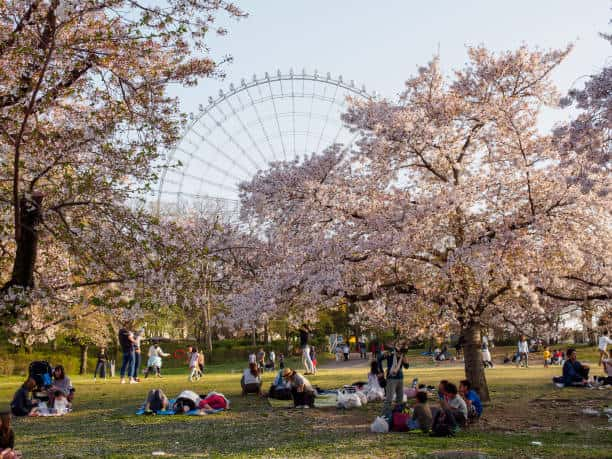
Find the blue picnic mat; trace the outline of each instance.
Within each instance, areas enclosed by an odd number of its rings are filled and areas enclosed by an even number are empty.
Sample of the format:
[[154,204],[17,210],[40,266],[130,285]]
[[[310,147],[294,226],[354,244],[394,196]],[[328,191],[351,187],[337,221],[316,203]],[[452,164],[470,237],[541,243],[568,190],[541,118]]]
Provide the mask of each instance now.
[[[158,412],[157,410],[156,415],[175,415],[176,413],[172,410],[163,410]],[[227,410],[224,407],[219,409],[204,410],[205,414],[213,414]],[[185,415],[200,415],[200,409],[194,409],[183,414]],[[145,415],[144,404],[134,413],[137,415]],[[174,405],[175,399],[170,399],[169,402],[170,405]]]

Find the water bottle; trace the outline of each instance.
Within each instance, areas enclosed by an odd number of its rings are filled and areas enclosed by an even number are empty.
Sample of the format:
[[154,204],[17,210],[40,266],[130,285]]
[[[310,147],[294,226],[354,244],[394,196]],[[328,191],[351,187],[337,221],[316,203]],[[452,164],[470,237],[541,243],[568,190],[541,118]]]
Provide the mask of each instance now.
[[412,382],[412,383],[411,387],[413,388],[417,388],[418,382],[418,377],[415,377]]

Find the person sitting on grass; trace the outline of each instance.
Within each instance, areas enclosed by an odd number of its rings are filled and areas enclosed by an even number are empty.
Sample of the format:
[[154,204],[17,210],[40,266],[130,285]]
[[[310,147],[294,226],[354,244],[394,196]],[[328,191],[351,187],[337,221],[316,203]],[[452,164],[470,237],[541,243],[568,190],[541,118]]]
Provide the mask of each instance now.
[[291,383],[283,378],[283,370],[281,369],[277,374],[272,384],[268,393],[268,397],[273,399],[284,400],[292,400],[291,387]]
[[563,381],[565,386],[573,386],[584,387],[588,386],[589,366],[580,363],[577,359],[576,349],[572,348],[568,348],[567,353],[567,359],[563,366]]
[[443,410],[449,409],[455,418],[457,424],[464,427],[467,422],[468,416],[468,411],[467,406],[462,397],[458,395],[458,390],[456,385],[452,383],[446,383],[444,390],[444,398],[440,403]]
[[305,408],[309,407],[313,409],[314,405],[315,391],[308,379],[301,375],[291,368],[287,368],[283,370],[283,378],[290,383],[292,396],[295,408]]
[[70,404],[67,398],[63,392],[56,390],[54,393],[53,409],[56,414],[66,414],[70,409]]
[[372,360],[371,365],[370,371],[368,374],[368,380],[367,385],[369,391],[375,390],[379,391],[383,391],[385,389],[381,385],[381,381],[384,381],[384,373],[381,369],[379,364],[376,360]]
[[16,459],[22,457],[21,452],[14,450],[14,445],[15,437],[14,432],[11,427],[11,417],[9,412],[0,412],[0,459]]
[[417,402],[414,408],[412,417],[408,421],[408,430],[416,430],[421,429],[425,433],[429,432],[432,426],[433,418],[431,410],[427,402],[428,397],[427,392],[421,391],[416,392],[416,398]]
[[261,387],[262,383],[260,374],[260,370],[257,363],[250,363],[249,368],[244,370],[240,383],[242,388],[242,395],[245,396],[251,393],[261,395]]
[[161,389],[153,389],[149,391],[145,402],[144,409],[145,414],[156,414],[161,411],[167,410],[169,407],[169,400],[165,394]]
[[477,420],[482,415],[483,409],[482,403],[480,398],[476,391],[471,388],[471,382],[468,380],[461,380],[459,390],[461,396],[465,402],[467,406],[468,410],[468,421]]
[[37,385],[36,381],[32,378],[28,378],[20,388],[16,392],[10,405],[12,414],[15,416],[27,416],[36,415],[38,410],[38,400],[32,400],[30,395],[36,387]]
[[61,365],[59,365],[54,368],[53,373],[53,381],[52,385],[49,389],[49,406],[54,406],[54,402],[55,394],[58,391],[64,394],[70,406],[73,400],[75,391],[73,387],[70,379],[65,373],[64,367]]

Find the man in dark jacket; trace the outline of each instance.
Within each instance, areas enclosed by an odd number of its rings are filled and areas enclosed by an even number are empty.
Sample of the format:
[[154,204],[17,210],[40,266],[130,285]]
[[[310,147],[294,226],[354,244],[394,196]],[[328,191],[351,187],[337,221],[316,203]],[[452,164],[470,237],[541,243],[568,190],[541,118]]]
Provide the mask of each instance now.
[[570,348],[567,351],[567,359],[564,364],[563,369],[563,377],[565,386],[584,386],[588,385],[589,368],[588,365],[581,364],[577,359],[576,349]]

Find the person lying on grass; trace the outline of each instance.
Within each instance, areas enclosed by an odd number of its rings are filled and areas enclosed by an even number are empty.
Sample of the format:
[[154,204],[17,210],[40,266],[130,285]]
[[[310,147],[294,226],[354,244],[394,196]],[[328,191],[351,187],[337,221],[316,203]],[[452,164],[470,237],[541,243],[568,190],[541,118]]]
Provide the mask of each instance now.
[[304,408],[308,407],[313,408],[314,406],[315,391],[308,379],[301,375],[291,368],[286,368],[283,372],[283,378],[290,383],[292,396],[295,408]]
[[168,399],[164,392],[160,389],[153,389],[149,391],[145,402],[144,409],[145,414],[155,414],[161,411],[167,410],[170,404]]
[[476,391],[471,388],[471,382],[467,380],[460,381],[459,392],[466,404],[468,409],[468,420],[477,420],[482,415],[483,409],[482,403],[480,398]]

